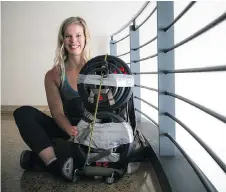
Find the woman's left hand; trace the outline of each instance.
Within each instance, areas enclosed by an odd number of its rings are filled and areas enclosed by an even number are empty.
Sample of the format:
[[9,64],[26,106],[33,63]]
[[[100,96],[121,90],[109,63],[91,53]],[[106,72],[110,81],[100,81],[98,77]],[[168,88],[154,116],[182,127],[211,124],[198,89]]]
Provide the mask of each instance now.
[[74,137],[78,135],[78,130],[77,126],[72,126],[71,132],[71,136]]

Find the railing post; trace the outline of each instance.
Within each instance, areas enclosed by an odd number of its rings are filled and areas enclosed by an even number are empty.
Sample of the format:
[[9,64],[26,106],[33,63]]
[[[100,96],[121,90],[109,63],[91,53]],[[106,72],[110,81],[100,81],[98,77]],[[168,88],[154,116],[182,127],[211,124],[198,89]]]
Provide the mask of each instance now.
[[110,43],[110,55],[115,56],[117,55],[117,46],[115,42],[117,41],[113,40],[113,38],[111,38]]
[[[157,1],[157,37],[158,59],[158,72],[165,70],[174,70],[174,52],[173,50],[167,53],[162,52],[163,49],[170,47],[174,45],[174,30],[173,26],[166,32],[160,29],[166,26],[174,20],[174,1]],[[162,74],[162,73],[158,75],[158,83],[159,95],[158,99],[159,113],[159,129],[160,129],[159,133],[167,133],[171,135],[175,140],[175,122],[163,114],[165,111],[175,116],[175,98],[165,95],[161,92],[168,91],[174,94],[175,90],[175,78],[174,74]],[[175,147],[173,143],[166,137],[160,136],[159,141],[159,154],[163,156],[175,156]]]
[[[135,30],[135,23],[132,23],[134,24],[130,26],[130,68],[132,73],[138,72],[139,74],[140,70],[140,62],[132,62],[135,60],[139,60],[140,58],[140,49],[135,50],[131,50],[138,47],[139,47],[139,29]],[[134,96],[136,96],[141,98],[141,92],[139,87],[135,87],[134,86],[133,91]],[[135,101],[134,99],[134,104],[135,108],[136,108],[141,111],[141,101],[136,99]],[[134,75],[134,78],[135,84],[140,85],[140,75]],[[137,122],[140,122],[141,120],[141,114],[137,112],[136,113],[136,118]]]

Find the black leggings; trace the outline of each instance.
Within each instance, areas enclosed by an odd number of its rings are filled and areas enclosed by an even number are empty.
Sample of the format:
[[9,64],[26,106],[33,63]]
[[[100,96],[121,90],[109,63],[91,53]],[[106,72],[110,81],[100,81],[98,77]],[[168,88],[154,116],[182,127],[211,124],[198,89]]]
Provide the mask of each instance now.
[[22,106],[14,111],[14,118],[22,138],[26,144],[30,147],[30,149],[38,154],[44,149],[53,145],[52,141],[56,138],[61,138],[67,140],[70,138],[68,134],[61,129],[55,122],[54,119],[42,112],[30,106]]
[[[48,147],[53,147],[55,152],[56,157],[61,161],[65,161],[65,158],[72,157],[74,158],[74,167],[78,168],[84,165],[85,159],[84,154],[81,152],[80,145],[67,140],[71,137],[65,132],[55,123],[54,119],[42,112],[30,106],[22,106],[14,111],[14,118],[17,125],[22,138],[27,145],[29,146],[32,151],[38,154],[44,149]],[[73,125],[77,125],[80,118],[75,118],[69,122]]]

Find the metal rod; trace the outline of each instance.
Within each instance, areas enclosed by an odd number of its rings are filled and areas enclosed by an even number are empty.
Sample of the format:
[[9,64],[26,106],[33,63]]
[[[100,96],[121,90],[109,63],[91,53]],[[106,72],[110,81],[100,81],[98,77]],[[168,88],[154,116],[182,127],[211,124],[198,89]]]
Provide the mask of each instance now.
[[155,124],[158,128],[159,125],[152,119],[144,113],[139,110],[135,108],[135,111],[137,111],[141,114],[143,115],[152,122],[154,123],[152,124]]
[[192,105],[193,106],[194,106],[210,115],[216,118],[225,123],[226,123],[226,117],[222,115],[217,113],[218,112],[214,112],[214,111],[203,106],[188,99],[183,97],[176,94],[165,91],[164,94],[167,95],[174,97],[183,101]]
[[222,169],[226,174],[226,166],[223,162],[209,146],[198,136],[182,122],[174,116],[170,114],[167,112],[165,113],[164,114],[172,119],[182,126],[185,130],[193,136],[196,140],[210,155],[217,163]]
[[226,18],[226,13],[223,14],[219,17],[206,26],[201,29],[192,35],[180,42],[169,48],[165,49],[163,49],[163,52],[166,53],[186,43],[199,36],[205,32],[209,30],[225,20]]
[[130,53],[130,51],[127,52],[117,56],[118,57],[120,57],[126,55]]
[[201,181],[204,186],[208,192],[215,192],[216,190],[209,182],[202,172],[196,164],[188,155],[180,146],[168,133],[164,133],[160,135],[162,135],[168,137],[175,145],[183,155],[189,163]]
[[122,38],[117,41],[114,42],[114,44],[115,44],[125,39],[131,35],[129,34],[127,35],[126,36]]
[[122,31],[123,30],[131,24],[129,23],[131,23],[136,20],[139,15],[140,15],[150,2],[148,1],[146,2],[145,2],[138,12],[134,15],[134,17],[121,28],[117,31],[111,35],[110,36],[112,37],[116,35]]
[[167,26],[168,27],[163,28],[164,33],[165,32],[170,28],[172,27],[170,26],[173,26],[186,12],[197,2],[193,1],[191,2],[190,2],[180,14],[176,17],[174,21]]
[[203,72],[213,72],[226,71],[226,65],[221,65],[223,66],[206,67],[200,68],[189,68],[185,69],[169,70],[163,70],[159,72],[155,71],[156,72],[148,72],[134,73],[134,75],[141,74],[158,74],[165,73],[163,74],[174,73],[188,73]]
[[137,26],[138,27],[134,29],[136,30],[139,29],[148,19],[152,16],[157,9],[157,5],[153,10],[148,16],[141,24]]
[[136,85],[133,86],[143,88],[153,91],[158,92],[158,89],[153,88],[145,86],[139,85],[134,84]]
[[156,57],[158,54],[158,53],[155,54],[138,60],[131,61],[135,63],[137,62],[146,60],[152,58]]
[[166,74],[169,73],[186,73],[201,72],[211,72],[222,71],[226,71],[226,65],[221,65],[223,66],[206,67],[200,68],[190,68],[186,69],[170,70],[163,70],[162,72]]
[[159,108],[154,105],[150,103],[143,99],[136,96],[133,97],[136,99],[138,99],[142,101],[148,105],[152,107],[157,110],[159,110],[157,109]]
[[143,74],[158,74],[158,72],[141,72],[137,73],[133,73],[134,75]]
[[135,50],[134,51],[143,47],[149,44],[158,38],[157,37],[157,36],[151,39],[151,40],[136,48],[135,48],[131,50]]

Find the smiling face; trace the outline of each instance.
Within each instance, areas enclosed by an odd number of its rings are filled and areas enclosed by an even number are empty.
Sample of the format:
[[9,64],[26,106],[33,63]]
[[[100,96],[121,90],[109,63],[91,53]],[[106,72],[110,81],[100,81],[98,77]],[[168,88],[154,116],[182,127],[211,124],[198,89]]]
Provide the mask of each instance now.
[[82,26],[78,24],[71,24],[65,29],[63,39],[64,47],[69,55],[79,56],[83,52],[85,45],[85,39],[84,30]]

